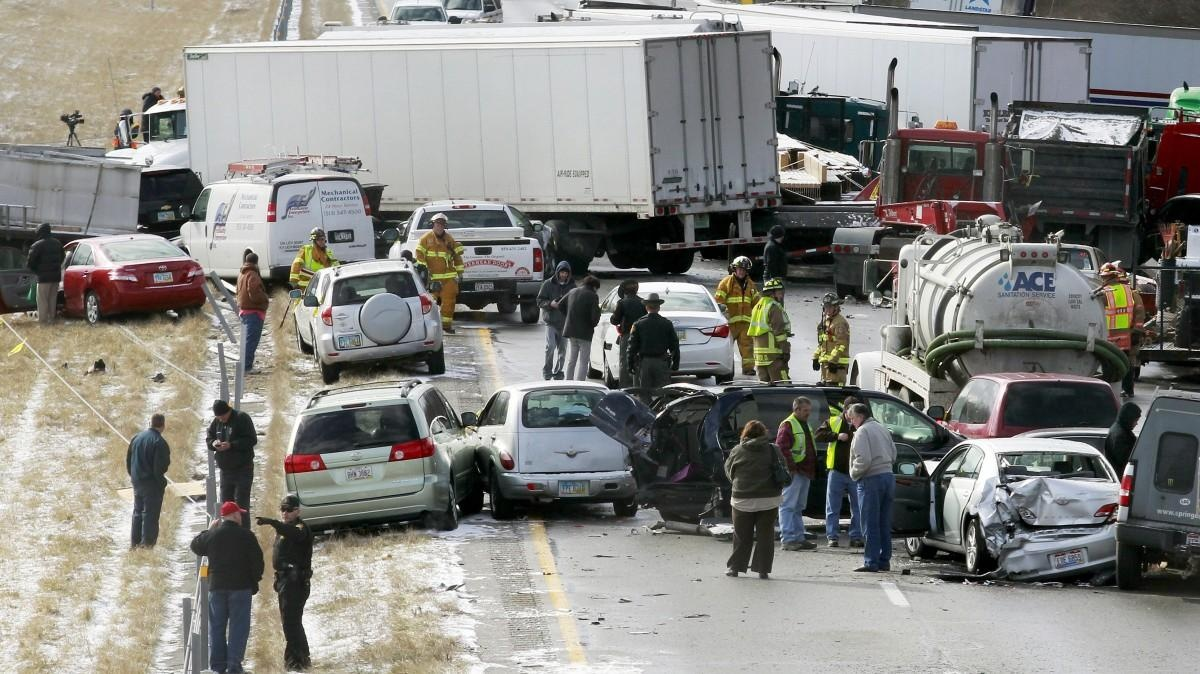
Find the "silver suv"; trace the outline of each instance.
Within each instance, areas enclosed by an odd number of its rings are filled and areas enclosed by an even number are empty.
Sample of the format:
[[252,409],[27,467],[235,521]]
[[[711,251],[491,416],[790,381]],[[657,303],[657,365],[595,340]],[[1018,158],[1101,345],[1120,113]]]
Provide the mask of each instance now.
[[473,446],[464,443],[461,419],[440,391],[425,380],[373,382],[323,390],[314,395],[295,421],[284,465],[286,488],[299,496],[306,521],[316,531],[347,524],[373,524],[420,519],[427,527],[448,530],[457,528],[460,509],[464,515],[480,512],[484,496]]
[[435,299],[427,293],[412,265],[404,260],[375,260],[342,265],[320,270],[312,279],[303,295],[293,290],[293,297],[301,299],[294,309],[297,344],[302,353],[314,355],[325,384],[334,383],[339,377],[341,367],[346,364],[392,360],[419,360],[427,363],[431,374],[444,374],[445,368],[441,319]]

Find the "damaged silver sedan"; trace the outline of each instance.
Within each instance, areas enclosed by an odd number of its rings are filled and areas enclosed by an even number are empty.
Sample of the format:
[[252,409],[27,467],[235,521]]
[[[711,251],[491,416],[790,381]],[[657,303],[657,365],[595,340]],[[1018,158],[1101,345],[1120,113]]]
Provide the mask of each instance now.
[[1098,450],[1079,442],[1035,438],[975,439],[952,448],[933,470],[927,486],[928,500],[898,503],[894,511],[893,530],[909,535],[904,544],[911,557],[932,558],[939,550],[964,555],[968,574],[992,572],[992,576],[1023,580],[1040,580],[1080,575],[1108,575],[1115,565],[1114,524],[1119,484],[1114,469]]

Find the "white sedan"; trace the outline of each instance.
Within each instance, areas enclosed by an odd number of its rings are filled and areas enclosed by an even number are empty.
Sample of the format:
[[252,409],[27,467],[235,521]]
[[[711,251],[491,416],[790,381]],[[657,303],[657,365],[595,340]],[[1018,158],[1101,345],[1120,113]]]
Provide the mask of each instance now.
[[[715,299],[706,287],[697,284],[678,282],[648,282],[640,284],[639,295],[644,298],[655,292],[664,300],[660,313],[674,323],[679,339],[681,356],[680,366],[675,373],[680,375],[713,376],[718,384],[733,380],[734,374],[734,346],[728,321],[721,311]],[[589,370],[600,373],[608,386],[614,388],[618,385],[619,364],[618,326],[612,325],[610,319],[619,298],[615,288],[600,302],[601,318],[591,343]]]

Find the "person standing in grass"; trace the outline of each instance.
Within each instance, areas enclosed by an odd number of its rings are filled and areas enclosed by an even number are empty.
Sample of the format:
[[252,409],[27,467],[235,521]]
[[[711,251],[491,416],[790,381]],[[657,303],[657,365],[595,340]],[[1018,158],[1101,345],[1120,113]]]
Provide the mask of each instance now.
[[254,371],[256,349],[259,344],[269,303],[269,298],[258,265],[259,258],[255,252],[247,252],[241,269],[236,288],[236,298],[240,319],[245,329],[245,340],[242,357],[244,372],[249,373]]
[[310,651],[303,625],[303,611],[310,595],[311,563],[314,535],[300,517],[300,500],[296,494],[287,494],[280,502],[281,521],[262,517],[256,518],[257,524],[272,526],[276,533],[273,551],[273,565],[275,572],[274,588],[277,593],[283,633],[286,641],[284,656],[285,667],[290,671],[304,671],[311,667]]
[[[214,417],[207,431],[206,446],[216,453],[216,462],[220,472],[220,497],[222,501],[235,501],[244,511],[249,512],[250,496],[253,479],[253,457],[257,436],[252,418],[244,412],[231,408],[225,400],[216,400],[212,407]],[[243,520],[243,527],[249,528],[249,518]]]
[[209,660],[211,671],[231,674],[244,672],[242,665],[250,630],[252,596],[257,593],[265,565],[262,550],[255,535],[244,527],[248,513],[232,501],[225,501],[220,508],[220,517],[213,520],[209,528],[195,536],[189,546],[195,555],[208,557],[209,595]]
[[170,464],[170,447],[161,434],[165,428],[165,416],[159,412],[151,416],[150,426],[133,437],[128,446],[126,462],[134,494],[134,502],[131,532],[131,547],[154,547],[159,533],[159,518],[167,484],[166,473]]
[[62,264],[64,259],[63,244],[53,235],[50,224],[42,223],[36,231],[37,240],[29,249],[26,263],[29,270],[37,276],[36,300],[39,323],[43,325],[53,324],[55,318],[59,285],[62,278]]

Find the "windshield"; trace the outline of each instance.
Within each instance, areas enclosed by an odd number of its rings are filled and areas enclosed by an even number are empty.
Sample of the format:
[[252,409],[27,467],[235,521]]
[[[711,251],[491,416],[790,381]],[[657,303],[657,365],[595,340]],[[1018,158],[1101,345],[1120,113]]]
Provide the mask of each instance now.
[[356,448],[393,445],[419,439],[420,435],[408,404],[398,404],[347,410],[339,410],[302,417],[293,448],[293,454],[325,454],[352,450]]
[[1097,428],[1110,427],[1116,417],[1117,407],[1110,389],[1106,386],[1080,382],[1054,382],[1040,381],[1016,383],[1009,386],[1003,414],[1003,425],[1007,427],[1034,428],[1085,427]]
[[174,110],[176,111],[149,114],[149,141],[182,139],[187,138],[187,129],[186,110]]
[[339,280],[334,287],[333,306],[355,305],[364,303],[372,296],[383,293],[391,293],[403,298],[417,297],[417,289],[412,275],[406,272],[392,272],[352,277]]
[[955,145],[942,143],[930,144],[911,143],[908,147],[908,173],[949,173],[970,174],[976,166],[976,151],[973,146],[965,145]]
[[1008,453],[999,455],[1000,470],[1006,482],[1038,477],[1093,479],[1105,482],[1115,481],[1098,456],[1078,454],[1040,451]]
[[412,22],[446,22],[446,17],[445,12],[441,6],[398,6],[393,9],[392,20],[396,20]]
[[110,243],[101,246],[107,256],[112,263],[120,263],[167,258],[184,257],[183,251],[163,239],[150,238],[152,239],[137,239]]
[[443,213],[447,218],[447,229],[480,228],[494,228],[519,226],[512,223],[505,211],[496,209],[449,209],[445,211],[429,211],[422,214],[417,230],[432,230],[431,217],[437,213]]
[[593,389],[555,389],[551,390],[532,392],[525,397],[522,412],[522,423],[527,428],[582,427],[593,425],[590,417],[592,408],[600,401],[603,392]]
[[468,10],[477,11],[481,10],[482,6],[481,4],[482,0],[446,0],[445,7],[448,10]]
[[160,200],[169,201],[180,200],[190,203],[194,201],[203,189],[202,184],[193,172],[189,170],[151,173],[142,173],[140,198],[143,203],[153,200]]

